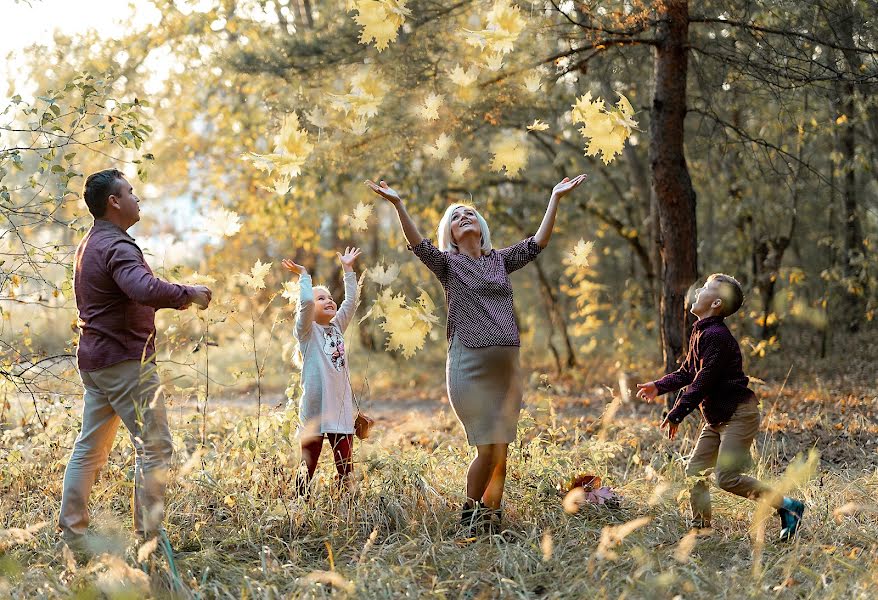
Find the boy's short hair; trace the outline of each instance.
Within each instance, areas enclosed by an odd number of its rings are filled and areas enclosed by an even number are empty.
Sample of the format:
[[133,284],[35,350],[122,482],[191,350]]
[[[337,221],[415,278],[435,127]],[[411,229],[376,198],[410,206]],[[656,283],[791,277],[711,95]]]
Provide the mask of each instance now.
[[733,277],[729,275],[721,273],[713,273],[706,279],[709,281],[718,281],[720,284],[720,297],[722,301],[721,309],[723,317],[727,317],[738,311],[742,305],[744,300],[744,296],[741,284]]

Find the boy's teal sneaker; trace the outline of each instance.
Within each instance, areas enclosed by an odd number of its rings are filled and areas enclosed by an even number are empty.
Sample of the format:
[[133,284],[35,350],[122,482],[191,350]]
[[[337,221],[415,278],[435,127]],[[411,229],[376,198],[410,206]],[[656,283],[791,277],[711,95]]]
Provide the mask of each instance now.
[[782,529],[780,534],[779,541],[784,542],[790,541],[794,537],[798,530],[805,510],[805,506],[801,501],[786,497],[784,497],[782,507],[778,508],[778,513],[781,519]]

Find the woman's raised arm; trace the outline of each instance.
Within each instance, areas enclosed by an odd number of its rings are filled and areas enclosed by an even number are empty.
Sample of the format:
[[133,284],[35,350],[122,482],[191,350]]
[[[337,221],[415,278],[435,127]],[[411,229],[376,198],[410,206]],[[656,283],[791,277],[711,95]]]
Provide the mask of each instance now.
[[413,247],[420,243],[424,238],[408,213],[401,198],[397,192],[388,186],[386,182],[382,180],[379,185],[370,180],[366,180],[365,183],[372,191],[389,201],[395,207],[404,234],[409,244]]
[[537,232],[534,236],[534,240],[540,247],[545,248],[548,244],[550,238],[554,227],[555,219],[560,198],[567,194],[584,181],[587,175],[582,174],[572,179],[566,177],[554,187],[550,199],[545,215]]

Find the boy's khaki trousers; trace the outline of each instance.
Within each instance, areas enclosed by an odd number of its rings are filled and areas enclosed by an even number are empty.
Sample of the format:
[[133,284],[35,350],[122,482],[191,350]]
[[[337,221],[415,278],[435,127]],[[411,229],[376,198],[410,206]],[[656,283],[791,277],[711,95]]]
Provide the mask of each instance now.
[[120,421],[126,426],[135,450],[133,514],[135,531],[139,535],[149,535],[156,532],[163,518],[165,489],[173,447],[155,363],[129,360],[96,371],[79,373],[85,389],[81,431],[77,438],[65,472],[58,528],[67,540],[76,540],[85,534],[89,523],[88,499],[97,474],[107,461]]
[[763,497],[774,506],[780,506],[782,497],[771,488],[758,480],[742,474],[751,466],[750,448],[759,430],[760,415],[756,399],[751,399],[740,404],[728,422],[714,426],[704,424],[686,468],[686,476],[702,476],[690,489],[690,502],[693,520],[706,526],[711,520],[711,502],[706,477],[712,468],[718,485],[722,489],[737,495],[755,500]]

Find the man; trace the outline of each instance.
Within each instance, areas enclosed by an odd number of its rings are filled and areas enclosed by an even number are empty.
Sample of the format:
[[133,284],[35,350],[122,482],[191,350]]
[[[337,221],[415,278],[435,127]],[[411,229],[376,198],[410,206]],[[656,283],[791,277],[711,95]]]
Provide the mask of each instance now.
[[211,290],[204,286],[186,286],[168,283],[155,277],[134,240],[125,231],[139,221],[139,200],[121,171],[109,169],[91,174],[85,182],[83,198],[96,221],[76,250],[74,266],[74,290],[79,317],[78,324],[81,332],[77,354],[78,367],[84,388],[82,426],[65,472],[59,521],[59,528],[65,542],[74,549],[87,552],[86,533],[89,522],[88,499],[97,474],[106,463],[120,421],[127,427],[135,450],[134,528],[139,536],[150,537],[158,532],[163,518],[166,479],[173,448],[155,362],[155,310],[161,308],[185,309],[194,304],[205,309],[211,301]]

